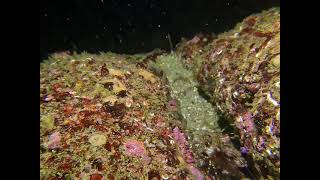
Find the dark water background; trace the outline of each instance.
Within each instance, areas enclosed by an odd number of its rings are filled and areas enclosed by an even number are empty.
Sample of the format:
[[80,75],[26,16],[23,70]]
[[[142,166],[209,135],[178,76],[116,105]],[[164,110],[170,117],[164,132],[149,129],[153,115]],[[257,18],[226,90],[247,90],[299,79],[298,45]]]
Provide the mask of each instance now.
[[167,34],[170,34],[172,40],[174,45],[180,41],[182,37],[190,38],[196,34],[202,32],[212,32],[217,34],[229,30],[237,23],[247,16],[275,6],[279,6],[279,0],[135,0],[68,0],[64,1],[60,0],[40,0],[40,62],[48,56],[51,52],[70,50],[79,52],[84,51],[95,53],[102,51],[112,51],[118,53],[123,53],[130,54],[147,52],[157,48],[170,50]]

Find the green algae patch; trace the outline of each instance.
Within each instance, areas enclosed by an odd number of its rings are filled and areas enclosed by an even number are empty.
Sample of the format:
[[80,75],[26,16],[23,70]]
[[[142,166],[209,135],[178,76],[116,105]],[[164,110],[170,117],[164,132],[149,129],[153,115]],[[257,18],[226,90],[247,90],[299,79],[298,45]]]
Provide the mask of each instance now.
[[165,77],[169,85],[171,94],[171,98],[175,99],[179,102],[180,106],[180,113],[185,121],[188,129],[191,131],[202,130],[219,130],[217,122],[218,121],[218,117],[212,105],[206,101],[203,97],[200,96],[197,87],[198,83],[194,79],[192,72],[185,69],[183,65],[179,56],[175,54],[168,54],[170,55],[160,56],[154,65],[151,65],[151,67],[163,71]]

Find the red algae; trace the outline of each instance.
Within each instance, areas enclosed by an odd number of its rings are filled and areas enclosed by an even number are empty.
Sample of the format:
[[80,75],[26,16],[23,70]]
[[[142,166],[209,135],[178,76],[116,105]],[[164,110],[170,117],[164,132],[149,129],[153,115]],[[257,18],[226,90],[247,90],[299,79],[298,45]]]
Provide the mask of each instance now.
[[254,26],[256,22],[256,18],[255,17],[251,17],[247,19],[246,18],[245,23],[250,26]]
[[100,174],[93,174],[90,176],[90,180],[102,180],[103,178],[104,177]]

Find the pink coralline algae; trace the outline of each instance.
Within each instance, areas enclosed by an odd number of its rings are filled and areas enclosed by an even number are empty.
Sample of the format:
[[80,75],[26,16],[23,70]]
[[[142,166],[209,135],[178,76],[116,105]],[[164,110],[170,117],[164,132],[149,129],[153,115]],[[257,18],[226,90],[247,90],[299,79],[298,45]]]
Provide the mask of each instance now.
[[182,146],[185,146],[186,142],[187,144],[185,136],[180,130],[178,127],[175,127],[173,130],[173,136],[175,140],[179,145],[180,148],[180,144]]
[[49,136],[49,140],[48,147],[50,149],[56,149],[60,147],[60,145],[61,137],[59,132],[56,132],[54,133]]
[[246,114],[245,112],[241,118],[241,121],[239,122],[237,122],[237,127],[240,129],[244,129],[246,133],[247,132],[250,133],[254,131],[255,129],[255,125],[253,121],[253,118],[250,112],[247,112]]
[[147,163],[151,162],[150,161],[150,157],[148,157],[143,143],[139,141],[135,140],[129,140],[124,143],[125,152],[129,155],[131,156],[142,157],[143,160]]
[[194,155],[193,157],[193,153],[191,150],[188,146],[188,145],[185,134],[181,132],[179,128],[177,127],[176,126],[173,130],[173,131],[172,135],[176,143],[178,144],[179,150],[183,156],[184,160],[187,162],[190,173],[194,175],[195,176],[197,180],[203,180],[204,178],[204,177],[200,170],[199,170],[193,166],[195,162]]
[[199,169],[195,168],[195,167],[191,165],[189,166],[188,167],[188,168],[192,175],[193,174],[195,176],[196,180],[204,180],[204,176]]
[[173,137],[178,145],[179,149],[181,152],[186,162],[190,164],[190,163],[194,163],[195,161],[193,156],[193,152],[189,149],[186,138],[184,133],[182,133],[178,127],[175,127],[173,130]]

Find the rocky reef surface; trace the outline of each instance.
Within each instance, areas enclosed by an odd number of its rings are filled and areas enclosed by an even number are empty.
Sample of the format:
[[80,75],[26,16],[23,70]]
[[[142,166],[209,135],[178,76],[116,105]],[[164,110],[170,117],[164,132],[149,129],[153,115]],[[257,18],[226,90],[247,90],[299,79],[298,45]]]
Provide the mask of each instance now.
[[200,88],[208,95],[210,100],[217,108],[224,118],[227,124],[233,126],[234,132],[238,134],[241,144],[241,151],[246,157],[255,171],[265,177],[270,176],[278,177],[280,170],[280,10],[276,7],[258,14],[254,14],[246,18],[233,29],[227,32],[220,34],[211,40],[207,37],[201,34],[194,37],[192,40],[181,42],[178,48],[177,53],[184,57],[185,67],[193,71],[195,76],[200,84]]
[[40,154],[41,158],[41,179],[151,179],[193,179],[203,174],[193,165],[192,153],[188,148],[184,133],[180,132],[179,127],[172,124],[175,118],[174,111],[168,110],[168,99],[166,87],[158,77],[148,70],[140,68],[133,62],[140,57],[131,57],[109,53],[97,55],[83,53],[74,55],[62,54],[55,54],[47,61],[41,64],[41,85],[40,89],[41,130],[40,138],[41,144]]
[[113,179],[233,179],[279,179],[280,167],[280,52],[279,44],[280,33],[280,9],[274,8],[267,11],[249,16],[231,30],[219,35],[198,34],[193,39],[180,41],[175,52],[169,53],[157,49],[147,54],[125,55],[110,53],[93,54],[85,53],[78,54],[65,52],[53,54],[40,65],[40,179],[88,179],[92,180]]

